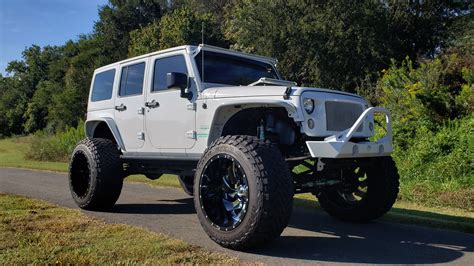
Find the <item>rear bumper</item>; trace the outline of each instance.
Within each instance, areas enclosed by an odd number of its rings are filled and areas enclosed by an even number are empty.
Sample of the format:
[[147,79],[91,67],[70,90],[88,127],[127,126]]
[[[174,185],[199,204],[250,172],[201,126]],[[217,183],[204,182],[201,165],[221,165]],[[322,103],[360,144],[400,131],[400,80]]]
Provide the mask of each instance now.
[[[388,110],[380,107],[372,107],[367,109],[361,114],[352,127],[332,136],[326,138],[322,141],[307,141],[306,143],[312,157],[319,158],[346,158],[369,157],[373,157],[386,156],[391,154],[393,150],[392,143],[392,130],[390,114]],[[357,142],[357,143],[349,141],[359,127],[369,115],[373,115],[375,113],[384,113],[386,120],[386,135],[375,142]]]

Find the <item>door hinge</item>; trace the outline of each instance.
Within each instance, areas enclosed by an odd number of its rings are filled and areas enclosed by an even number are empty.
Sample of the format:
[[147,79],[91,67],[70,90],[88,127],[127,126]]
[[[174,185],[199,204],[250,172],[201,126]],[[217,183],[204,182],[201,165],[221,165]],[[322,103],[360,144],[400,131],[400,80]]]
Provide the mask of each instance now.
[[141,140],[145,140],[145,132],[138,132],[137,135],[137,139]]
[[144,113],[145,109],[144,107],[140,107],[137,109],[137,113],[141,115],[143,115],[145,112]]
[[188,131],[186,132],[187,138],[194,139],[198,138],[197,137],[197,135],[196,131],[192,130],[193,131]]
[[187,106],[187,110],[196,110],[196,103],[188,103]]

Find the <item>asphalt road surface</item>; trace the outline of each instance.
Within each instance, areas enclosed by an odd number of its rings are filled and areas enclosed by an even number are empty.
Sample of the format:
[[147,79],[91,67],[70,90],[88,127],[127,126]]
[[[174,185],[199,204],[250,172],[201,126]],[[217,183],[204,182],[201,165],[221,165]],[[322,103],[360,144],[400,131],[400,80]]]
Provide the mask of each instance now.
[[[180,190],[172,188],[162,188],[152,187],[145,184],[125,183],[121,196],[113,210],[109,212],[93,212],[85,211],[86,214],[103,219],[111,223],[123,223],[146,228],[153,231],[164,233],[192,244],[202,246],[212,251],[224,252],[237,257],[244,262],[259,261],[270,265],[277,264],[322,264],[345,263],[410,264],[448,263],[466,265],[474,265],[474,235],[456,232],[395,223],[377,221],[367,224],[350,224],[337,221],[319,210],[312,210],[305,208],[295,208],[289,225],[280,238],[269,245],[247,252],[237,252],[222,248],[210,240],[201,228],[194,211],[192,199]],[[76,208],[68,189],[67,174],[7,168],[0,168],[0,192],[27,196],[44,200],[66,207]]]

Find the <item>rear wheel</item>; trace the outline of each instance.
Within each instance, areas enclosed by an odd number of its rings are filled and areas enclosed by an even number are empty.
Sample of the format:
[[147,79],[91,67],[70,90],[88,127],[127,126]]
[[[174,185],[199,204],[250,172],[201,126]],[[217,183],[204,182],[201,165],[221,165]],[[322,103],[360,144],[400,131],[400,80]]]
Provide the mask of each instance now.
[[104,210],[112,208],[120,195],[123,183],[123,179],[122,166],[120,160],[120,154],[115,143],[109,139],[95,138],[81,140],[73,152],[69,167],[69,185],[72,196],[77,205],[81,208],[91,210]]
[[399,189],[399,176],[394,162],[391,157],[382,157],[378,158],[362,159],[366,161],[359,166],[349,170],[348,169],[342,170],[341,174],[343,179],[343,184],[332,189],[320,192],[317,195],[321,207],[332,216],[345,221],[356,222],[364,222],[381,217],[390,210],[396,200]]
[[293,197],[293,184],[290,172],[283,157],[277,148],[252,136],[226,136],[218,139],[208,148],[199,162],[195,177],[194,196],[195,205],[199,221],[210,238],[224,247],[241,250],[266,243],[278,237],[287,225],[291,213]]

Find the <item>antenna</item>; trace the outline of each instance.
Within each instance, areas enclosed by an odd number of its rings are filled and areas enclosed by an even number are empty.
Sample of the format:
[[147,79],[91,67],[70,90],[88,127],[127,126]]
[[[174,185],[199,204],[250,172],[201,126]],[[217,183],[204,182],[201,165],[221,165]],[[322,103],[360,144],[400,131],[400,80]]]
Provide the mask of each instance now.
[[204,22],[202,22],[202,43],[201,54],[202,58],[201,63],[201,82],[204,83]]

